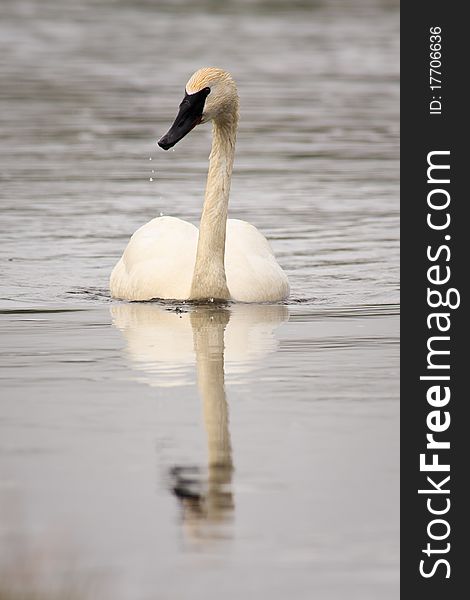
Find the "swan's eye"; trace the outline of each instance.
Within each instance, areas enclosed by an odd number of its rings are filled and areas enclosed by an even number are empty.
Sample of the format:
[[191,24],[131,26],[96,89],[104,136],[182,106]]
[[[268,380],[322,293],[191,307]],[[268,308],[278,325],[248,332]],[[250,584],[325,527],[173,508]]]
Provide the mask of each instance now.
[[202,91],[206,92],[207,96],[211,91],[210,87],[207,87]]

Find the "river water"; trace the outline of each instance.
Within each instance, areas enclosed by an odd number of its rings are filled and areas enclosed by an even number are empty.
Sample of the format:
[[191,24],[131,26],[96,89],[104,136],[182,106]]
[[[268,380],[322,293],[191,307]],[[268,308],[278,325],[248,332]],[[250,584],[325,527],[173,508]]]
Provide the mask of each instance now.
[[[303,2],[249,1],[228,2],[125,0],[2,0],[0,7],[1,348],[0,455],[0,592],[39,590],[48,598],[88,598],[103,600],[270,599],[398,599],[398,33],[398,3],[372,0]],[[230,69],[240,87],[241,115],[229,216],[250,221],[267,236],[291,283],[292,297],[283,305],[190,306],[110,301],[107,277],[133,231],[159,213],[199,222],[210,143],[210,127],[199,127],[167,154],[154,144],[171,123],[191,72],[208,64]]]

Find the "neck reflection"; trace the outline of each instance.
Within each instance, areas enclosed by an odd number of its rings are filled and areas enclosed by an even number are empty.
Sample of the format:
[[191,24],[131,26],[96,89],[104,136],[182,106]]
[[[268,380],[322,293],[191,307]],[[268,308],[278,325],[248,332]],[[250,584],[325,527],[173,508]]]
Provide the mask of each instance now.
[[174,467],[171,471],[174,480],[173,491],[182,503],[184,520],[190,527],[192,532],[196,533],[198,522],[202,521],[211,524],[222,523],[230,519],[234,506],[233,496],[231,486],[232,481],[233,465],[229,423],[229,412],[225,388],[224,357],[224,338],[225,330],[230,318],[229,310],[217,308],[198,307],[189,315],[192,329],[197,372],[197,382],[202,403],[208,450],[208,470],[206,483],[197,469],[185,468],[184,466]]

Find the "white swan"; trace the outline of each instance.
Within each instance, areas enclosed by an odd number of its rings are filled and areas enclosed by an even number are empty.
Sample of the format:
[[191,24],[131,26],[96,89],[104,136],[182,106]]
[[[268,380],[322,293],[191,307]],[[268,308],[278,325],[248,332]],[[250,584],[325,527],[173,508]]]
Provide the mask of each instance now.
[[199,123],[213,121],[213,140],[204,202],[199,231],[193,224],[168,216],[153,219],[133,234],[121,258],[113,269],[110,280],[110,290],[113,297],[128,300],[172,299],[181,300],[205,300],[210,299],[255,302],[280,301],[289,295],[289,285],[287,277],[277,262],[265,237],[252,224],[236,219],[227,219],[228,204],[238,122],[239,104],[236,86],[230,74],[218,68],[202,68],[193,74],[186,86],[186,93],[174,123],[168,132],[157,142],[164,150],[171,148]]

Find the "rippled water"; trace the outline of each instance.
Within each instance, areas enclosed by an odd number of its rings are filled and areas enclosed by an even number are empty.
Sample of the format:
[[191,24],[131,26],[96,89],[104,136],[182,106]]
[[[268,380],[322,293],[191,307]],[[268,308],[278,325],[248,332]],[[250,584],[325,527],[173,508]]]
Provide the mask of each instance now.
[[[0,324],[2,344],[0,420],[0,582],[21,579],[43,587],[71,586],[80,597],[119,600],[210,598],[382,599],[398,597],[398,6],[392,1],[371,0],[306,2],[200,2],[5,0],[0,4],[1,270]],[[241,118],[230,207],[231,216],[254,223],[269,239],[291,282],[292,296],[284,306],[197,306],[111,302],[106,279],[134,229],[162,212],[198,223],[210,145],[210,128],[197,128],[170,153],[159,151],[154,144],[173,119],[189,75],[200,66],[215,64],[231,71],[239,84]]]

